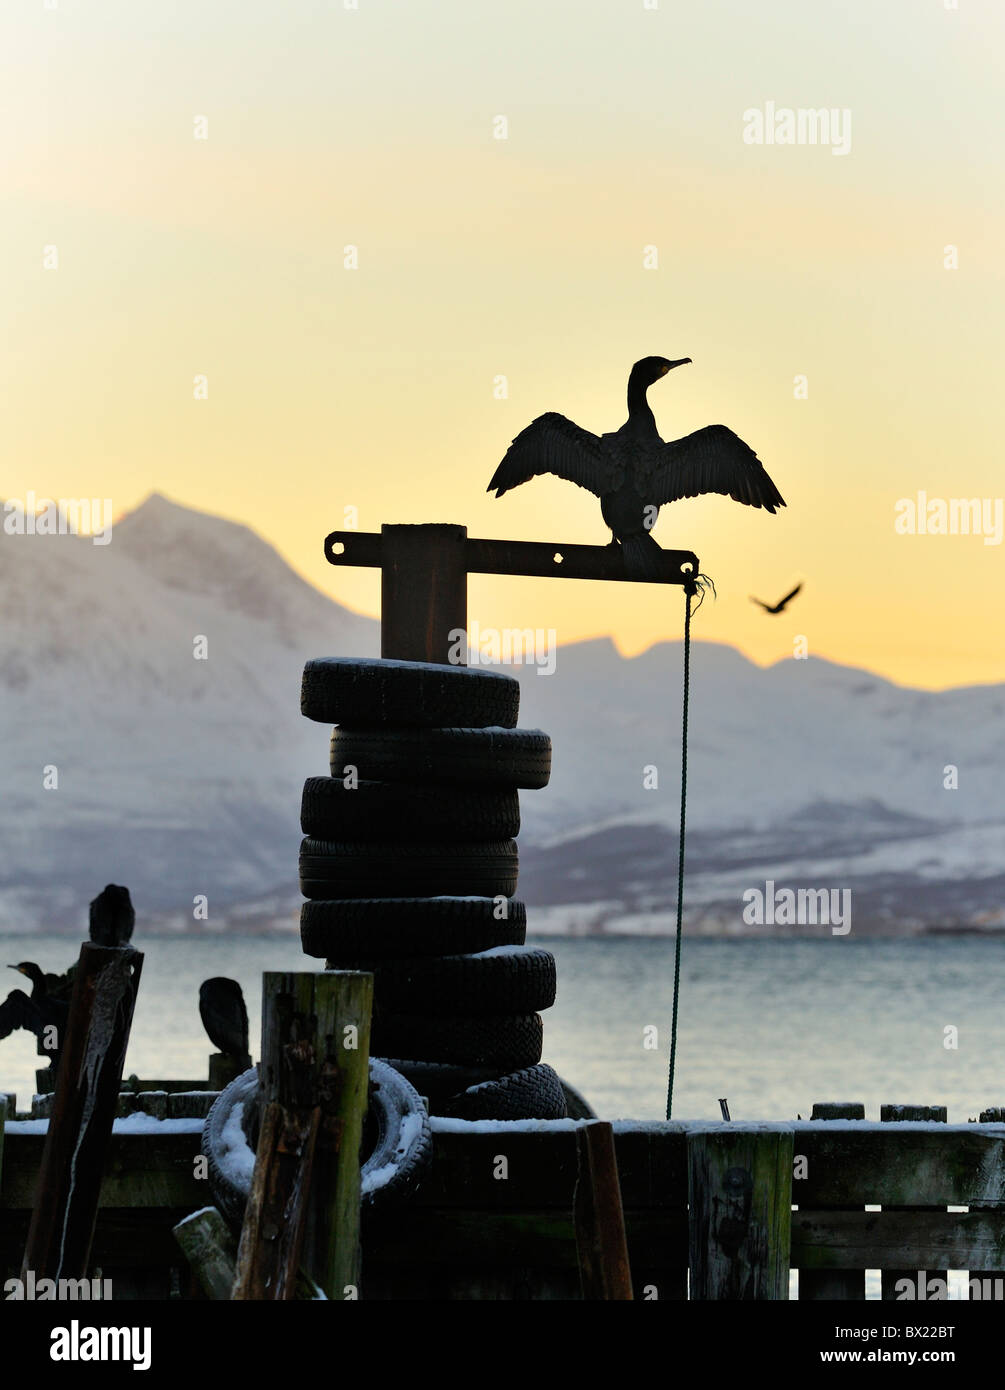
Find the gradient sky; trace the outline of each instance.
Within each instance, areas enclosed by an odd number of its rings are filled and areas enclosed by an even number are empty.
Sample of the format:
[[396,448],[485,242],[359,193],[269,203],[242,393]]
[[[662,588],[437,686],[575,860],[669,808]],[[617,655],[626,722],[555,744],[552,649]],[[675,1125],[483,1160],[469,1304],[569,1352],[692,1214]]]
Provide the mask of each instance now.
[[[997,0],[883,0],[723,0],[645,9],[641,0],[426,0],[422,3],[193,0],[158,6],[106,0],[9,0],[0,19],[2,495],[107,496],[122,515],[151,491],[252,524],[307,578],[352,607],[377,612],[378,576],[327,566],[320,542],[356,506],[362,530],[393,521],[464,521],[471,534],[606,543],[597,501],[561,480],[538,479],[497,503],[484,487],[513,435],[542,410],[556,409],[599,433],[621,425],[629,365],[647,353],[695,359],[652,389],[651,402],[666,438],[721,420],[755,447],[790,505],[776,518],[712,497],[666,507],[654,534],[664,545],[694,548],[720,591],[696,620],[695,636],[733,643],[762,664],[792,655],[794,635],[805,634],[811,652],[929,688],[1005,679],[1002,639],[1005,549],[971,536],[900,536],[893,529],[898,497],[1001,497],[1002,175],[1000,85],[1005,9]],[[610,632],[627,653],[681,632],[678,589],[473,578],[470,610],[484,625],[554,627],[561,642]],[[851,110],[852,150],[744,144],[743,112],[765,104]],[[784,618],[764,617],[747,596],[775,599],[800,578],[807,589]],[[209,376],[209,400],[193,400],[195,374]],[[59,270],[43,270],[44,246],[58,246]],[[343,268],[345,245],[359,246],[359,270]],[[659,270],[643,269],[644,246],[658,247]],[[959,270],[944,269],[945,245],[958,245]],[[508,117],[509,139],[493,139],[495,116]],[[507,376],[509,399],[493,399],[495,376]],[[808,377],[808,400],[793,398],[796,374]],[[198,115],[208,118],[208,140],[193,138]]]

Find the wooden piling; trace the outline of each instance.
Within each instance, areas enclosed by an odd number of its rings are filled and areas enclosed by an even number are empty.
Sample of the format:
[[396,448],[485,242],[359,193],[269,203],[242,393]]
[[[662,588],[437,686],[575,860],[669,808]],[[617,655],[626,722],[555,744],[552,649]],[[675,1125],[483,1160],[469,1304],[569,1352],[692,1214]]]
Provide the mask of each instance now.
[[574,1197],[574,1218],[582,1297],[586,1300],[632,1300],[633,1293],[612,1124],[594,1119],[576,1130],[577,1176]]
[[[229,1300],[235,1279],[237,1264],[237,1243],[220,1212],[214,1207],[208,1207],[195,1212],[173,1227],[173,1235],[183,1252],[201,1291],[207,1299],[217,1301]],[[299,1300],[314,1300],[323,1297],[319,1289],[301,1271],[297,1277],[295,1297]]]
[[[945,1106],[898,1105],[881,1105],[880,1120],[884,1123],[919,1121],[947,1122],[947,1110]],[[881,1274],[881,1300],[886,1301],[898,1301],[897,1285],[900,1280],[909,1279],[917,1291],[917,1282],[923,1273],[926,1279],[941,1279],[948,1282],[948,1270],[924,1270],[882,1269]],[[945,1212],[946,1208],[926,1206],[899,1207],[884,1207],[884,1210],[924,1212],[932,1211]]]
[[22,1277],[31,1269],[37,1278],[83,1278],[87,1272],[106,1153],[116,1109],[143,956],[130,947],[103,947],[87,942],[81,948],[71,998],[52,1111],[43,1149],[35,1202],[22,1268]]
[[785,1125],[767,1129],[735,1127],[698,1129],[688,1133],[689,1240],[690,1296],[692,1300],[788,1300],[791,1224],[793,1131]]
[[173,1234],[204,1294],[209,1300],[230,1300],[235,1277],[236,1261],[236,1243],[221,1214],[215,1207],[207,1207],[192,1214],[173,1227]]
[[[799,1301],[863,1300],[865,1296],[865,1270],[799,1270]],[[813,1104],[811,1119],[815,1121],[848,1120],[865,1120],[865,1104],[829,1102]],[[805,1208],[799,1203],[800,1210],[825,1211],[852,1211],[858,1208],[834,1206]],[[793,1195],[799,1197],[799,1184],[794,1182]]]
[[209,1054],[208,1063],[208,1090],[217,1092],[221,1091],[241,1074],[244,1069],[241,1065],[240,1060],[228,1054],[220,1053]]
[[[268,1181],[264,1167],[259,1186],[262,1196],[287,1191],[293,1198],[303,1237],[301,1257],[304,1268],[330,1300],[359,1295],[360,1149],[368,1096],[369,1043],[373,977],[367,973],[338,971],[321,973],[266,973],[263,978],[263,1010],[260,1094],[263,1118],[273,1130],[260,1138],[253,1186],[269,1151],[274,1177]],[[264,1269],[282,1270],[282,1297],[292,1297],[289,1274],[293,1258],[292,1237],[266,1222],[251,1230],[246,1219],[247,1238],[259,1247],[254,1257],[248,1249],[248,1275],[238,1270],[243,1289],[262,1285]]]

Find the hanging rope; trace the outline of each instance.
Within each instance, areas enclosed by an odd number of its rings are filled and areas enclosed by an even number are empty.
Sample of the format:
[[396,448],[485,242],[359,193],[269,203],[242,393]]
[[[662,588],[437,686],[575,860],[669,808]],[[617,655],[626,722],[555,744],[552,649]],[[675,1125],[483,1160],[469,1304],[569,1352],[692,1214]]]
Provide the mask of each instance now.
[[684,877],[687,782],[688,729],[690,668],[690,634],[692,614],[692,599],[700,593],[698,608],[704,600],[706,587],[710,587],[715,595],[714,583],[706,576],[700,575],[685,586],[686,603],[685,607],[681,771],[675,952],[672,1013],[666,1115],[667,1120],[671,1119],[677,1044]]

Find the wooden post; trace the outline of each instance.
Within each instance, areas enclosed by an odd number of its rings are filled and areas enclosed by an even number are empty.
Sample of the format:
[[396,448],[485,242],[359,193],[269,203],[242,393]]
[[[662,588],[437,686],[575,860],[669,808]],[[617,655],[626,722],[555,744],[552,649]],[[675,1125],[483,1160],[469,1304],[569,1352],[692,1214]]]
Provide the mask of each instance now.
[[229,1300],[234,1283],[236,1262],[236,1243],[221,1214],[215,1207],[207,1207],[186,1218],[172,1229],[175,1238],[207,1298],[214,1300]]
[[612,1124],[594,1119],[576,1130],[577,1172],[574,1200],[574,1218],[582,1297],[586,1300],[631,1300],[633,1295]]
[[208,1065],[208,1090],[220,1092],[241,1074],[243,1070],[238,1059],[229,1054],[219,1053],[209,1054]]
[[[865,1270],[799,1270],[799,1301],[865,1300]],[[814,1103],[811,1120],[865,1120],[864,1103]],[[849,1211],[857,1208],[827,1206],[823,1207],[812,1207],[813,1211]],[[800,1187],[796,1183],[793,1188],[794,1196],[798,1197]]]
[[[947,1108],[942,1106],[896,1105],[881,1105],[880,1122],[933,1121],[947,1123]],[[910,1280],[917,1293],[917,1283],[920,1274],[924,1273],[926,1278],[939,1278],[948,1281],[948,1270],[930,1271],[883,1269],[881,1273],[881,1300],[886,1301],[898,1301],[897,1283],[905,1278]],[[883,1209],[909,1211],[942,1210],[946,1208],[897,1206]]]
[[688,1133],[690,1294],[692,1300],[788,1300],[792,1192],[793,1130],[782,1126],[769,1131],[733,1125],[728,1128],[695,1129]]
[[[263,1017],[260,1073],[263,1120],[272,1104],[298,1124],[304,1158],[309,1148],[313,1166],[303,1216],[303,1265],[330,1300],[358,1296],[360,1277],[359,1225],[360,1217],[360,1153],[368,1096],[370,1020],[374,977],[367,973],[338,971],[322,973],[266,973],[263,978]],[[303,1128],[317,1106],[319,1112],[314,1139]],[[276,1242],[281,1232],[262,1228],[257,1239]],[[282,1116],[274,1111],[270,1124],[277,1125]],[[287,1239],[287,1270],[291,1247]]]
[[95,1226],[105,1155],[113,1124],[143,957],[130,947],[101,947],[88,942],[82,945],[74,981],[51,1115],[42,1154],[37,1191],[22,1268],[22,1278],[32,1269],[36,1278],[81,1278],[86,1275]]
[[3,1180],[3,1154],[5,1134],[5,1128],[9,1112],[13,1116],[16,1112],[13,1107],[8,1108],[9,1096],[5,1093],[0,1093],[0,1194],[2,1194]]
[[451,647],[458,643],[451,633],[465,634],[460,643],[461,661],[453,664],[466,664],[467,596],[467,572],[465,556],[466,527],[446,524],[384,525],[381,529],[382,552],[381,657],[401,660],[446,663]]
[[[173,1233],[189,1264],[203,1293],[210,1300],[229,1300],[235,1279],[237,1260],[237,1243],[216,1207],[208,1207],[194,1213],[173,1228]],[[296,1299],[312,1300],[324,1297],[316,1286],[301,1271],[297,1277]]]

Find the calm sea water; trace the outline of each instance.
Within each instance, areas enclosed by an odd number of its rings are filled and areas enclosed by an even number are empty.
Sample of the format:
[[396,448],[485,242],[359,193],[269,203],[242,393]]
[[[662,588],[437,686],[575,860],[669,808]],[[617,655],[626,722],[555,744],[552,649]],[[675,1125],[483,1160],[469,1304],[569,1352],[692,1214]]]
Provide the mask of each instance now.
[[[719,1118],[718,1097],[727,1097],[733,1119],[807,1117],[815,1100],[860,1100],[874,1119],[882,1102],[948,1105],[950,1122],[962,1122],[990,1105],[1005,1105],[1005,939],[973,938],[866,942],[835,937],[825,940],[684,940],[674,1118]],[[664,1114],[674,941],[645,938],[540,938],[558,958],[559,996],[545,1016],[545,1058],[578,1087],[603,1117],[660,1118]],[[127,1067],[142,1077],[204,1077],[210,1048],[198,1018],[198,986],[209,975],[227,975],[241,980],[248,1001],[254,1052],[263,970],[314,968],[291,938],[153,938],[141,943],[146,957]],[[15,1091],[23,1108],[34,1087],[35,1040],[19,1033],[0,1042],[0,1089]],[[64,969],[77,952],[66,937],[0,937],[0,961],[36,960],[47,970]],[[11,972],[0,996],[20,981]]]

